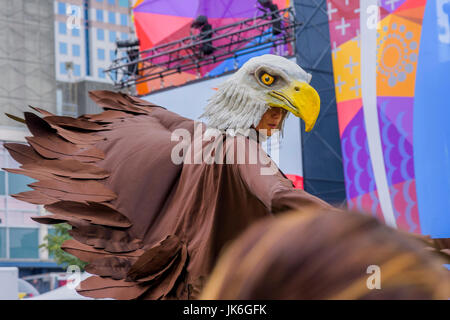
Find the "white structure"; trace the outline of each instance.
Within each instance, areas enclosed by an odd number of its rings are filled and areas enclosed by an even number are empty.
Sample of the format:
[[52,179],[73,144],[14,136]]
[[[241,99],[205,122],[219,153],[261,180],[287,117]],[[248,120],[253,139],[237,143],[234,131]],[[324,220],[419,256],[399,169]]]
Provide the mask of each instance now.
[[[88,297],[83,296],[77,293],[76,289],[72,286],[68,285],[63,286],[56,289],[34,297],[25,299],[23,300],[115,300],[110,298],[102,299],[96,299]],[[84,280],[88,278],[93,275],[85,272],[81,275],[80,280]]]
[[0,267],[0,300],[18,300],[18,267]]

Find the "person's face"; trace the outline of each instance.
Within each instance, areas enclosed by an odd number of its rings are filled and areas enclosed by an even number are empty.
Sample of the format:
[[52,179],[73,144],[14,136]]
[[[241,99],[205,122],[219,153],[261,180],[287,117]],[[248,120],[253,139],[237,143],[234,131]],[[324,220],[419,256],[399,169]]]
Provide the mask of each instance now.
[[267,131],[267,136],[271,137],[272,133],[272,129],[279,129],[282,120],[287,111],[281,108],[277,107],[272,107],[265,112],[256,128],[258,131],[262,129],[266,129]]

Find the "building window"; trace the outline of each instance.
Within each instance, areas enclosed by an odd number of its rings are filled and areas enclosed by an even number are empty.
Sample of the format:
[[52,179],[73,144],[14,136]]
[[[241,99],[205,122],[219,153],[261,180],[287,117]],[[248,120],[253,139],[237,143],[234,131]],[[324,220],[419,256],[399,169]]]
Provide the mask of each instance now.
[[116,1],[114,0],[108,0],[108,4],[112,5],[116,5]]
[[70,4],[68,4],[68,9],[69,13],[66,12],[66,15],[71,15],[75,16],[80,14],[82,9],[81,7],[76,5]]
[[114,24],[116,23],[116,19],[115,12],[108,12],[108,21],[110,24]]
[[128,7],[129,5],[128,0],[119,0],[119,6],[124,7]]
[[66,69],[65,62],[61,62],[60,65],[60,74],[63,75],[67,75],[67,71]]
[[128,26],[128,16],[125,14],[121,14],[120,17],[120,24],[123,26]]
[[67,35],[67,28],[66,23],[62,22],[59,22],[58,25],[58,30],[59,34],[65,35],[66,33]]
[[116,55],[115,50],[110,50],[110,59],[111,61],[116,59]]
[[9,228],[10,252],[10,258],[39,258],[39,240],[38,236],[39,230],[38,228]]
[[121,40],[127,40],[128,38],[128,34],[126,33],[122,33],[121,36]]
[[80,77],[81,75],[81,66],[78,64],[74,64],[74,76]]
[[19,193],[23,191],[32,191],[32,189],[26,185],[35,182],[35,180],[23,175],[9,173],[8,176],[8,194],[14,194]]
[[100,78],[104,78],[102,79],[106,78],[103,68],[98,68],[98,77]]
[[72,55],[78,57],[80,56],[80,45],[74,44],[72,46]]
[[58,2],[58,5],[57,10],[58,14],[62,15],[66,15],[66,4],[61,2]]
[[104,1],[102,0],[96,0],[96,2],[100,2],[100,3]]
[[59,53],[65,55],[67,54],[67,43],[63,42],[60,42],[59,45]]
[[105,60],[105,50],[103,49],[98,48],[97,51],[97,55],[99,60]]
[[80,35],[80,29],[78,28],[73,28],[72,31],[72,36],[77,37],[81,36]]
[[[33,190],[26,185],[36,181],[24,175],[10,173],[0,170],[0,197],[7,195]],[[0,141],[0,168],[19,168],[20,164],[10,157],[3,145]],[[12,198],[8,200],[5,205],[0,199],[0,210],[1,210],[7,207],[11,209],[27,209],[36,210],[37,206],[35,205],[29,205],[24,202]]]
[[114,31],[109,31],[109,41],[113,43],[116,41],[116,32]]
[[97,38],[98,40],[102,40],[103,42],[104,38],[104,30],[102,29],[97,29]]
[[96,9],[96,20],[100,22],[101,22],[105,21],[103,19],[103,12],[102,10]]
[[[0,171],[0,195],[2,195],[6,194],[6,190],[5,177],[5,173],[4,171]],[[3,156],[1,156],[0,160],[4,161],[3,160]],[[1,202],[0,205],[2,204]],[[1,221],[0,223],[1,225]]]
[[7,251],[6,244],[6,228],[2,227],[0,227],[0,258],[6,258],[6,249]]

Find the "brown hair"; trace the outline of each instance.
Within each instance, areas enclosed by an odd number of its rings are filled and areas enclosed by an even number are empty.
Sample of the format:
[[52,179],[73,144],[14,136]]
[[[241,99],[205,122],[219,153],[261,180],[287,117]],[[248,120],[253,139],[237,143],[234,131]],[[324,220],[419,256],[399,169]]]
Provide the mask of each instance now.
[[[447,299],[450,295],[448,272],[443,265],[444,261],[436,254],[424,249],[424,243],[387,226],[370,216],[352,212],[344,212],[340,213],[315,209],[308,209],[270,218],[254,225],[229,246],[219,260],[202,294],[200,299]],[[372,276],[368,269],[372,264],[379,267],[381,278],[381,289],[369,289],[368,278]]]

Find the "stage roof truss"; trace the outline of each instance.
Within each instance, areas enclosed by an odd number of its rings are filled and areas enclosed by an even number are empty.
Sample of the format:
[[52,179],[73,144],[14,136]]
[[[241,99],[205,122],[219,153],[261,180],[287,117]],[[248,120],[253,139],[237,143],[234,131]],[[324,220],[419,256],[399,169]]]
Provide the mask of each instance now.
[[[177,73],[196,70],[198,75],[201,67],[223,61],[232,57],[236,58],[254,52],[295,42],[296,28],[303,23],[296,22],[293,9],[290,7],[272,12],[268,11],[258,16],[231,24],[212,29],[207,33],[192,35],[181,39],[156,46],[150,49],[139,52],[138,46],[117,49],[116,58],[106,71],[117,89],[125,88],[149,81],[162,80],[166,77]],[[204,54],[201,49],[205,45],[213,49],[213,54]],[[274,34],[273,27],[277,22],[281,22],[281,29],[278,34]]]

